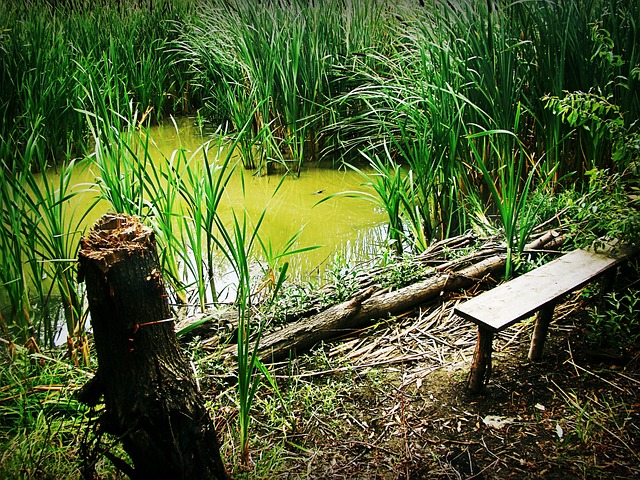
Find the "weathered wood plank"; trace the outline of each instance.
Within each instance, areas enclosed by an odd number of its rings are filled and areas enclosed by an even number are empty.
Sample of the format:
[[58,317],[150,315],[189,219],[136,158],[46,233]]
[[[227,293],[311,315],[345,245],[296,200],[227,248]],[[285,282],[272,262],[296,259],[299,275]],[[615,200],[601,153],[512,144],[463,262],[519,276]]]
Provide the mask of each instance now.
[[455,308],[455,313],[468,320],[497,332],[521,320],[529,317],[542,306],[563,295],[579,288],[619,262],[627,256],[623,253],[610,254],[578,249],[523,275],[484,293]]

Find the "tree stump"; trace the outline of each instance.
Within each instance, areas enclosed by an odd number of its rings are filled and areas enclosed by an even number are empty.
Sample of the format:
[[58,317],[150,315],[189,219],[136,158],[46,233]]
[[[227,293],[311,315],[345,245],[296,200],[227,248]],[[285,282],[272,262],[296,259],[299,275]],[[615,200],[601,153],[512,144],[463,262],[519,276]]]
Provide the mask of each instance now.
[[154,233],[135,218],[123,215],[104,215],[82,240],[79,256],[79,277],[85,281],[99,366],[96,377],[82,389],[78,398],[88,404],[96,404],[100,395],[104,394],[105,411],[98,422],[101,430],[119,439],[133,464],[132,469],[117,460],[132,478],[181,479],[228,479],[219,451],[219,444],[213,423],[204,405],[204,399],[198,389],[190,365],[179,349],[158,259]]

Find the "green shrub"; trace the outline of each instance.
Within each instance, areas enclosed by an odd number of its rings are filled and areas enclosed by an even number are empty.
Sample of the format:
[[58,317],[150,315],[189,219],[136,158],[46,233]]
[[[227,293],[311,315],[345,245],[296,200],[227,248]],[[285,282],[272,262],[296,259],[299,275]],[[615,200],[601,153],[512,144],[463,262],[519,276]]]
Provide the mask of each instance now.
[[603,306],[595,308],[591,313],[592,322],[588,325],[589,329],[588,336],[590,343],[600,348],[623,353],[632,347],[637,345],[640,340],[640,318],[637,314],[640,310],[640,289],[632,288],[624,292],[612,292],[604,295]]

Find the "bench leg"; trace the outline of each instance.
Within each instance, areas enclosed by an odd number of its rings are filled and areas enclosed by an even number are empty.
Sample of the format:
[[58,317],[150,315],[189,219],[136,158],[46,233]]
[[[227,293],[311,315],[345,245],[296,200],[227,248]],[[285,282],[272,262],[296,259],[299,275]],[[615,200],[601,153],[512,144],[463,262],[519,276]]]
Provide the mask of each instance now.
[[612,292],[613,292],[615,283],[617,276],[617,268],[615,267],[608,270],[602,277],[600,290],[598,298],[598,303],[601,307],[604,303],[604,297]]
[[541,307],[538,312],[529,352],[529,360],[536,363],[542,359],[544,345],[548,330],[548,328],[553,316],[555,306],[555,302],[549,302]]
[[480,392],[488,381],[491,375],[492,364],[491,359],[492,351],[493,331],[478,325],[478,337],[469,376],[467,389],[472,393],[476,393]]

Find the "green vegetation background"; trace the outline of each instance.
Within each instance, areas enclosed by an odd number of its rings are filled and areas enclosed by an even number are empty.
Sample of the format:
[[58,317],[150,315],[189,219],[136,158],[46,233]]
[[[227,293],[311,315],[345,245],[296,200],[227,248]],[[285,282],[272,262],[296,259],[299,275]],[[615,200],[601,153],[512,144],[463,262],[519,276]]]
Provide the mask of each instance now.
[[[241,167],[262,175],[282,171],[298,176],[304,163],[324,161],[356,168],[359,161],[374,169],[362,178],[373,190],[343,194],[373,200],[388,214],[388,250],[396,254],[421,252],[433,241],[473,229],[503,235],[512,270],[532,228],[561,212],[564,226],[573,230],[580,245],[608,235],[636,243],[639,223],[637,211],[640,99],[640,0],[614,0],[513,2],[487,1],[435,2],[366,0],[261,2],[260,7],[244,1],[139,1],[129,0],[44,2],[9,1],[0,4],[0,275],[2,335],[10,350],[29,341],[48,344],[57,325],[48,311],[53,296],[60,299],[75,353],[87,355],[83,329],[87,311],[74,271],[82,220],[89,212],[63,209],[79,192],[69,183],[73,169],[93,162],[101,173],[92,189],[116,211],[139,215],[156,230],[162,253],[163,268],[177,302],[192,301],[203,310],[216,299],[213,252],[220,247],[240,272],[245,266],[233,262],[261,244],[278,287],[286,274],[285,256],[295,251],[292,242],[276,253],[264,238],[257,241],[240,213],[231,229],[221,221],[215,210],[232,170]],[[168,154],[160,165],[150,163],[148,126],[190,114],[199,126],[217,133],[202,149],[204,161],[181,150]],[[45,403],[19,405],[2,421],[6,438],[25,433],[51,417]],[[8,363],[7,382],[26,382],[16,364]],[[67,409],[56,399],[54,407],[66,436]],[[213,153],[230,144],[241,160]],[[69,411],[79,413],[71,400]],[[185,255],[185,244],[195,255]]]

